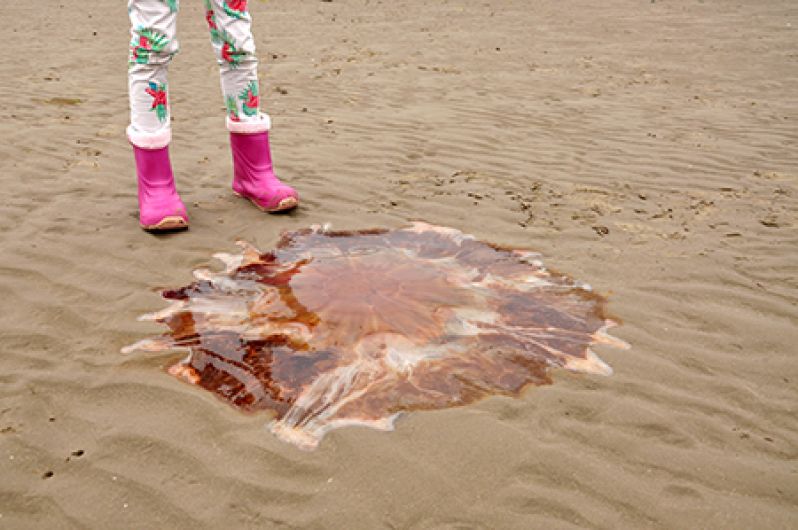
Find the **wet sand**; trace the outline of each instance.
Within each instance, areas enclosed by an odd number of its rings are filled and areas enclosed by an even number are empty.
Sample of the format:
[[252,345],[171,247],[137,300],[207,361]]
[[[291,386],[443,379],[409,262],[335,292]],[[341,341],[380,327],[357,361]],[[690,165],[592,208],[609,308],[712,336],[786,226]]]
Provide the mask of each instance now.
[[[279,173],[302,193],[303,207],[291,215],[267,216],[230,193],[231,167],[218,82],[200,0],[184,0],[179,24],[182,47],[171,71],[174,170],[193,225],[189,232],[156,238],[138,229],[132,153],[125,139],[127,21],[124,2],[105,0],[86,8],[76,2],[44,0],[36,6],[3,5],[0,16],[9,30],[0,61],[0,249],[0,528],[275,528],[794,528],[798,509],[798,369],[795,362],[798,340],[798,11],[793,2],[583,1],[398,2],[275,0],[251,3],[262,66],[265,107],[274,120],[272,143]],[[336,228],[395,227],[418,218],[505,245],[531,247],[544,253],[546,264],[588,282],[611,298],[610,310],[625,321],[614,333],[633,345],[631,351],[597,348],[616,373],[607,379],[554,372],[555,385],[531,389],[520,399],[494,397],[470,407],[408,415],[391,434],[356,428],[333,431],[313,453],[301,452],[268,434],[263,416],[244,416],[208,393],[175,380],[163,371],[179,354],[121,355],[120,348],[161,329],[135,318],[164,306],[153,288],[182,285],[218,251],[231,251],[237,237],[269,249],[282,230],[329,222]]]

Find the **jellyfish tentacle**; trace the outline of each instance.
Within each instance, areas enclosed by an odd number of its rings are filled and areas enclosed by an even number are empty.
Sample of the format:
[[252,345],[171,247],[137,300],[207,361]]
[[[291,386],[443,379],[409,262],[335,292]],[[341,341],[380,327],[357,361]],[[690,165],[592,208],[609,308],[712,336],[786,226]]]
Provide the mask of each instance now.
[[336,415],[341,408],[365,395],[373,384],[381,379],[378,367],[372,360],[362,359],[349,365],[336,368],[332,371],[321,375],[316,381],[299,396],[284,417],[273,423],[272,431],[286,437],[298,436],[305,444],[310,440],[319,440],[329,430],[336,420]]
[[261,252],[252,244],[244,240],[238,239],[235,244],[241,248],[241,266],[245,266],[250,264],[259,263],[261,260]]
[[567,369],[576,372],[607,376],[612,375],[613,371],[611,367],[601,359],[598,356],[592,349],[588,348],[584,358],[570,356],[565,359],[563,366]]
[[617,326],[617,323],[611,320],[607,320],[604,326],[602,327],[592,335],[593,340],[597,343],[606,345],[620,349],[626,350],[632,347],[625,341],[608,333],[608,329]]
[[162,321],[186,309],[187,302],[182,300],[177,300],[167,307],[157,312],[144,314],[138,317],[138,321]]
[[170,338],[164,337],[152,339],[144,339],[120,349],[121,353],[128,354],[138,351],[151,352],[160,352],[175,349],[177,349],[175,341]]

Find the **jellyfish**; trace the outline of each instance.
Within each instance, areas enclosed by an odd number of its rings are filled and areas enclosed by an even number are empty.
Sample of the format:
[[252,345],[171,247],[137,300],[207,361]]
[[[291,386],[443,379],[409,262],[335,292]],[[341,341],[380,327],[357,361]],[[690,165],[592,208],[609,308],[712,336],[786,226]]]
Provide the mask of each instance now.
[[610,375],[612,369],[591,350],[596,343],[627,349],[628,345],[606,331],[619,323],[606,315],[606,300],[585,284],[544,267],[539,253],[489,244],[452,228],[419,222],[397,229],[335,231],[319,226],[284,233],[272,251],[264,252],[243,241],[237,254],[216,253],[225,270],[196,269],[194,282],[182,288],[164,290],[161,296],[173,302],[163,310],[140,317],[166,325],[166,333],[124,348],[123,352],[182,350],[187,356],[167,369],[170,374],[207,390],[242,411],[270,413],[269,429],[279,438],[302,449],[315,449],[329,430],[355,425],[390,431],[402,413],[468,405],[491,395],[519,396],[526,387],[551,383],[550,374],[555,367],[586,374]]

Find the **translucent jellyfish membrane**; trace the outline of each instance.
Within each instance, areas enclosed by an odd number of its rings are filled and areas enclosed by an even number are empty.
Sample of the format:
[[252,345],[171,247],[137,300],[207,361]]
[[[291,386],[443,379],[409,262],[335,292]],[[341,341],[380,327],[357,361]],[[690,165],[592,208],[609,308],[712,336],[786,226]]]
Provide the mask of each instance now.
[[165,324],[170,330],[161,337],[142,341],[123,350],[161,351],[184,348],[189,355],[168,370],[172,374],[212,392],[244,411],[270,410],[274,418],[269,427],[279,438],[305,449],[315,448],[328,430],[348,425],[361,425],[389,431],[401,412],[461,406],[494,394],[517,396],[528,385],[550,384],[549,367],[562,367],[576,372],[609,375],[611,370],[589,347],[599,342],[623,348],[627,345],[605,332],[616,323],[604,316],[605,299],[568,277],[545,269],[536,253],[496,247],[453,229],[418,223],[403,229],[338,232],[315,228],[285,234],[273,250],[264,253],[241,241],[242,253],[214,255],[227,265],[224,271],[195,270],[196,282],[180,289],[163,291],[163,296],[175,302],[163,311],[141,317]]

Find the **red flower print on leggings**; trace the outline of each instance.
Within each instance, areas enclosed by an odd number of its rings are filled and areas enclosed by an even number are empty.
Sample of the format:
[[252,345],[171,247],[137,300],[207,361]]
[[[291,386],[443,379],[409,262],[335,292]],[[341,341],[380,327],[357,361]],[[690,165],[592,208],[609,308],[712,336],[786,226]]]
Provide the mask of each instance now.
[[211,37],[212,43],[217,43],[221,42],[221,38],[219,29],[217,23],[216,19],[216,15],[210,0],[205,0],[205,4],[206,12],[205,17],[209,30]]
[[247,55],[247,51],[239,50],[236,46],[233,37],[226,32],[221,32],[220,37],[223,42],[221,49],[221,58],[233,68],[238,67],[242,59]]
[[157,117],[160,122],[165,122],[167,117],[167,99],[166,84],[164,83],[158,84],[154,82],[149,82],[148,88],[144,90],[148,94],[153,97],[151,111],[155,111]]
[[247,0],[226,0],[223,6],[224,10],[229,16],[237,19],[241,19],[245,17],[247,13]]

